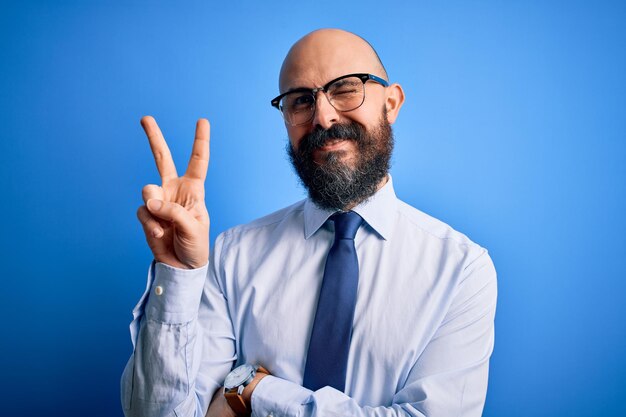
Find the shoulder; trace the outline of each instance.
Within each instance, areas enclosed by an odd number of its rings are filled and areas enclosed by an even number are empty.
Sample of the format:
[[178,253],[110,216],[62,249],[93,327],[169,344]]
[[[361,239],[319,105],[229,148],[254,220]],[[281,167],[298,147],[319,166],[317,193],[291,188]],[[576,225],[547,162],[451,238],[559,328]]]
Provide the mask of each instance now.
[[409,239],[420,248],[417,252],[434,262],[438,268],[450,268],[459,273],[451,274],[456,278],[451,281],[466,287],[473,287],[472,291],[480,291],[488,286],[494,289],[493,296],[495,297],[496,272],[495,267],[487,249],[476,243],[467,236],[444,222],[421,211],[398,199],[398,226],[407,231],[411,231]]
[[399,221],[419,230],[434,239],[447,240],[460,245],[477,245],[464,234],[456,230],[444,222],[427,214],[403,201],[398,199],[398,209]]
[[303,220],[304,202],[307,200],[301,200],[287,207],[281,209],[245,224],[238,225],[227,230],[220,234],[216,240],[216,246],[218,243],[225,244],[231,244],[240,242],[249,238],[271,234],[279,229],[293,228],[298,225],[302,225]]
[[397,207],[398,213],[398,228],[406,232],[411,231],[410,235],[414,236],[420,240],[422,245],[436,246],[451,256],[455,253],[467,262],[482,256],[488,257],[486,249],[473,241],[463,233],[455,229],[446,223],[432,216],[427,214],[399,199]]

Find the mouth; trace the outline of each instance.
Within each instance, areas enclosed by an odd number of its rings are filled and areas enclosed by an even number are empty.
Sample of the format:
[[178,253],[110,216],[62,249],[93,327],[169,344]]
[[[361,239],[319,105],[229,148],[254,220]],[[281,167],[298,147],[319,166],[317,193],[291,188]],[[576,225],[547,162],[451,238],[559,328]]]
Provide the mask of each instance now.
[[345,147],[345,146],[349,141],[349,139],[328,139],[324,144],[324,145],[318,148],[319,151],[326,152],[336,151],[341,149]]

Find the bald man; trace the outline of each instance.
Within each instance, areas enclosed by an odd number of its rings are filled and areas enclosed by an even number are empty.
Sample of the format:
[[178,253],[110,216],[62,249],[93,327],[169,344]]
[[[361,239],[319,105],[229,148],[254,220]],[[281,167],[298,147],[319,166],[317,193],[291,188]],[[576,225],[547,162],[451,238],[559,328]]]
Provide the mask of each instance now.
[[137,213],[155,260],[149,269],[147,289],[133,313],[131,332],[134,350],[122,376],[122,403],[126,416],[316,416],[481,416],[486,393],[489,360],[493,347],[496,298],[496,273],[487,251],[446,225],[397,199],[388,170],[393,146],[392,128],[405,99],[401,85],[389,83],[386,71],[374,49],[363,39],[346,31],[326,29],[307,34],[290,49],[280,71],[279,95],[270,102],[281,112],[290,139],[286,149],[301,181],[308,192],[308,198],[258,220],[220,234],[209,256],[208,239],[209,218],[204,202],[204,184],[209,156],[209,122],[198,120],[192,155],[185,175],[179,177],[163,137],[153,117],[142,119],[163,184],[143,187],[144,203]]

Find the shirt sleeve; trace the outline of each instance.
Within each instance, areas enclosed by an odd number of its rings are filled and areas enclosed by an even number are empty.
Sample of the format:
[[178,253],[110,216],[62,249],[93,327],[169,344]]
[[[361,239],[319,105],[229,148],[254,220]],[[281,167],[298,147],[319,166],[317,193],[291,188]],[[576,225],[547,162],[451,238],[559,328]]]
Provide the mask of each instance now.
[[[217,284],[212,259],[210,265],[194,270],[184,270],[153,262],[149,270],[147,288],[133,312],[133,320],[130,326],[130,331],[134,349],[123,373],[121,383],[121,395],[124,412],[127,417],[193,416],[204,417],[215,390],[219,388],[235,360],[235,340],[225,298]],[[211,256],[216,256],[219,251],[214,248]]]
[[[317,417],[352,416],[356,417],[411,416],[416,417],[481,416],[486,395],[489,359],[494,347],[494,325],[497,291],[495,267],[485,250],[465,267],[447,315],[413,367],[405,384],[395,395],[391,405],[378,407],[360,406],[354,399],[329,386],[313,392],[295,383],[271,376],[263,378],[256,387],[252,396],[253,417]],[[367,372],[366,368],[358,372]]]

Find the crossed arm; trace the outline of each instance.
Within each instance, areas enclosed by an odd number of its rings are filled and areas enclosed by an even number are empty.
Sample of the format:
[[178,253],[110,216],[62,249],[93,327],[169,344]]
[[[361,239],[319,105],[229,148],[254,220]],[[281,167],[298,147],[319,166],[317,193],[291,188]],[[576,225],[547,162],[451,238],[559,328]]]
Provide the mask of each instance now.
[[[221,387],[224,378],[236,361],[235,338],[225,299],[218,285],[212,264],[207,277],[207,268],[185,271],[172,268],[162,264],[154,264],[146,300],[140,302],[135,324],[138,328],[134,354],[126,368],[122,382],[126,416],[204,416],[214,393]],[[491,264],[486,256],[474,264],[446,318],[410,372],[406,381],[398,390],[390,404],[378,407],[364,407],[342,392],[326,387],[314,392],[302,387],[297,383],[273,376],[263,378],[251,394],[253,416],[267,416],[271,412],[275,417],[368,416],[480,416],[485,396],[489,357],[493,344],[493,310],[495,306],[495,283],[492,279]],[[210,417],[232,415],[224,403],[221,395],[217,394],[209,412]],[[157,285],[164,289],[161,296],[154,296]]]

